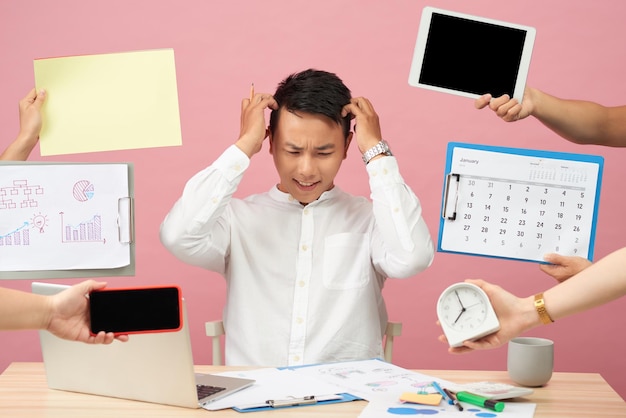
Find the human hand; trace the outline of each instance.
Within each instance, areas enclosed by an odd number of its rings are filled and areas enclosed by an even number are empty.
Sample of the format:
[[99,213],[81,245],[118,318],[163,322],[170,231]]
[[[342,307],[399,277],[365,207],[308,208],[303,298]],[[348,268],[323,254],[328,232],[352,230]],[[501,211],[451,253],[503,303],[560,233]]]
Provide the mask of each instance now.
[[128,335],[122,335],[115,337],[113,333],[101,331],[95,336],[91,335],[89,325],[89,309],[87,296],[91,291],[101,289],[106,286],[106,282],[97,282],[93,280],[88,280],[77,284],[57,294],[50,297],[51,311],[46,329],[58,337],[69,340],[83,342],[93,344],[111,344],[115,338],[123,342],[128,340]]
[[[370,101],[362,96],[357,98],[352,98],[350,103],[344,106],[342,110],[342,117],[345,117],[349,114],[353,114],[355,121],[355,131],[358,148],[362,154],[379,143],[382,138],[381,130],[378,117]],[[358,127],[358,133],[356,133],[357,125]]]
[[511,122],[523,119],[527,117],[531,114],[534,107],[533,92],[531,88],[526,87],[521,105],[516,99],[511,99],[509,95],[506,94],[497,98],[493,98],[490,94],[486,94],[475,100],[475,105],[476,109],[482,109],[487,106],[497,114],[497,116],[507,122]]
[[[503,345],[513,338],[518,336],[529,328],[523,317],[524,309],[529,302],[527,300],[519,298],[496,285],[488,283],[482,280],[466,280],[465,282],[471,283],[477,285],[486,293],[489,298],[500,323],[500,330],[474,341],[465,341],[461,347],[451,347],[447,350],[453,354],[461,354],[476,350],[493,349]],[[448,343],[445,335],[440,335],[438,338],[441,342]]]
[[41,109],[46,97],[46,92],[42,89],[38,91],[34,88],[19,102],[20,134],[18,134],[18,138],[23,138],[24,140],[31,141],[33,144],[37,142],[42,125]]
[[267,125],[265,119],[265,108],[277,110],[278,104],[272,95],[259,93],[255,94],[251,90],[251,97],[242,100],[241,109],[241,122],[239,139],[236,141],[236,145],[250,158],[255,154],[261,150],[263,142],[268,135]]
[[551,264],[540,264],[540,270],[551,276],[559,282],[563,282],[591,265],[593,264],[586,258],[575,256],[566,256],[554,253],[544,255],[544,260]]
[[38,94],[33,88],[19,103],[20,130],[17,137],[0,155],[0,160],[6,160],[23,161],[27,160],[32,150],[35,146],[39,139],[39,135],[42,125],[42,120],[40,110],[46,95],[45,90],[40,90]]

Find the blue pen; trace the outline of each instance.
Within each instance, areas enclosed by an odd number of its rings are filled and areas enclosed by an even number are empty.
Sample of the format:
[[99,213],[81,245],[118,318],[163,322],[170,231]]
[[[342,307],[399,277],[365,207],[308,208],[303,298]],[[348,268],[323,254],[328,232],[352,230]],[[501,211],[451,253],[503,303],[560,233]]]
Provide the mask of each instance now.
[[447,400],[448,404],[452,405],[453,404],[453,400],[449,397],[437,382],[433,381],[432,384],[432,385],[442,396],[444,400]]

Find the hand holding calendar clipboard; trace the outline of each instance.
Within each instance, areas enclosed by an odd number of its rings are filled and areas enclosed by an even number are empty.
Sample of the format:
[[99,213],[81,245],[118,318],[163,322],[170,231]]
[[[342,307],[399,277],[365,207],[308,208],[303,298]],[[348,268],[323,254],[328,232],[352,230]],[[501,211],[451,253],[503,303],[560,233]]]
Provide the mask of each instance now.
[[438,251],[530,261],[542,262],[544,254],[553,252],[565,255],[578,256],[592,260],[603,166],[603,158],[598,156],[490,146],[455,142],[450,142],[447,151],[438,244]]

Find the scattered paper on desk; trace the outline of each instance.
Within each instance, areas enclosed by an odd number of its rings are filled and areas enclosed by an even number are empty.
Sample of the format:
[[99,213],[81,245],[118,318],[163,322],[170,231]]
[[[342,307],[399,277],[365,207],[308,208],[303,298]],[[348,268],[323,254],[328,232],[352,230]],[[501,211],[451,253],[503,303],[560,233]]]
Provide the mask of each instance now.
[[128,164],[38,164],[23,163],[0,166],[0,271],[100,269],[114,268],[130,265],[130,243],[121,241],[118,223],[120,215],[120,199],[129,199],[129,187]]
[[453,406],[443,402],[438,406],[414,405],[398,402],[386,402],[379,400],[375,400],[369,402],[358,417],[361,418],[398,418],[398,416],[433,416],[437,418],[451,418],[470,417],[493,418],[532,418],[534,415],[536,404],[532,403],[523,403],[507,402],[504,411],[498,412],[464,403],[464,411],[460,412]]
[[38,59],[34,61],[35,82],[37,89],[46,88],[47,94],[42,112],[43,124],[40,136],[41,156],[182,145],[174,53],[173,48],[144,51]]
[[447,382],[388,363],[381,360],[373,359],[368,360],[340,362],[293,368],[298,373],[308,375],[342,387],[347,392],[367,400],[373,400],[381,398],[397,401],[399,396],[405,392],[424,392],[424,388],[430,388],[434,379],[445,387]]
[[217,410],[238,407],[249,407],[253,405],[264,406],[268,400],[283,400],[293,398],[300,398],[308,396],[315,396],[332,395],[344,392],[340,387],[315,378],[301,375],[289,369],[266,368],[246,371],[223,372],[219,375],[245,378],[256,380],[253,385],[241,391],[236,392],[202,407],[208,410]]
[[[359,417],[363,418],[373,418],[396,417],[401,414],[412,415],[435,415],[442,418],[447,417],[459,418],[460,413],[455,406],[443,401],[436,405],[411,405],[398,400],[402,393],[408,392],[425,393],[434,380],[444,388],[451,387],[452,383],[438,378],[409,370],[400,367],[377,359],[368,360],[341,362],[300,367],[292,369],[297,373],[324,380],[329,383],[341,386],[346,392],[370,401]],[[500,418],[533,418],[535,407],[535,403],[523,403],[507,402],[504,412],[497,412],[467,404],[463,404],[465,411],[473,412],[472,416]]]

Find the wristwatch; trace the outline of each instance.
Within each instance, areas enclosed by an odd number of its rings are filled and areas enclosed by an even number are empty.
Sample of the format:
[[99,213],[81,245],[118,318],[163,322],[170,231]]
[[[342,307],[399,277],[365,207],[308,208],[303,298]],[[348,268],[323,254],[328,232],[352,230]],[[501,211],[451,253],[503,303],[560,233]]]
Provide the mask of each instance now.
[[549,324],[554,322],[547,311],[545,307],[545,301],[544,303],[543,293],[535,294],[534,301],[534,305],[537,312],[543,324]]
[[391,156],[392,154],[388,145],[386,141],[382,140],[380,142],[365,152],[362,157],[365,164],[368,164],[370,160],[374,157],[378,155],[385,154],[383,155]]

